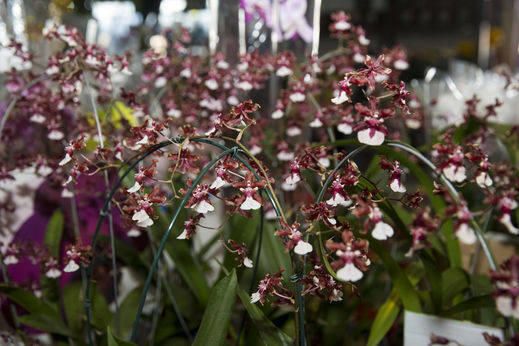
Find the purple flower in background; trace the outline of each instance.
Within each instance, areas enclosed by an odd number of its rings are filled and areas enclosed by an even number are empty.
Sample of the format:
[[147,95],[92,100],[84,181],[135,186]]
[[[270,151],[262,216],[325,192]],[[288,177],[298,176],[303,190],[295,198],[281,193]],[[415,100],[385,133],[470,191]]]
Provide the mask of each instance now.
[[271,28],[277,35],[279,41],[300,37],[306,42],[311,42],[313,37],[313,29],[308,23],[305,16],[307,8],[307,0],[281,0],[279,3],[278,23],[273,22],[275,8],[271,0],[240,0],[241,5],[245,12],[246,21],[249,22],[256,14],[263,19],[267,27]]

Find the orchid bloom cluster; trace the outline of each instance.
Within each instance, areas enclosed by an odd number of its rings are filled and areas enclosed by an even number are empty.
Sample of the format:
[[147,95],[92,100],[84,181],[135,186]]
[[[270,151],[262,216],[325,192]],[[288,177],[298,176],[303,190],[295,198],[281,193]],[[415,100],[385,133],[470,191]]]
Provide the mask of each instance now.
[[[59,199],[68,201],[71,209],[77,195],[90,194],[104,201],[112,180],[118,178],[118,170],[136,164],[111,196],[111,213],[124,224],[127,232],[120,237],[148,244],[147,232],[153,233],[160,214],[182,201],[184,219],[173,227],[174,238],[187,243],[202,228],[219,231],[221,243],[243,270],[260,266],[251,260],[251,243],[226,238],[221,226],[207,224],[211,213],[240,218],[254,218],[262,207],[271,232],[301,275],[302,295],[311,295],[333,302],[342,300],[344,283],[357,286],[372,265],[370,244],[386,245],[393,239],[406,237],[407,260],[431,247],[431,240],[447,219],[454,219],[454,236],[468,245],[477,241],[473,219],[493,209],[499,226],[514,235],[519,233],[515,220],[519,181],[518,169],[504,163],[493,164],[488,149],[489,136],[496,135],[489,123],[500,102],[487,106],[485,114],[478,114],[477,99],[469,100],[465,120],[477,124],[478,130],[464,132],[463,127],[447,129],[427,154],[437,166],[435,173],[457,187],[478,187],[484,204],[479,211],[471,211],[470,201],[435,183],[433,192],[415,185],[408,166],[417,164],[411,159],[380,155],[369,168],[374,174],[364,174],[364,164],[348,158],[351,143],[373,152],[396,140],[406,140],[407,131],[418,131],[425,122],[420,102],[399,78],[409,65],[402,47],[387,49],[380,55],[367,55],[369,42],[362,27],[351,24],[349,16],[342,12],[334,14],[330,32],[343,44],[338,50],[322,57],[312,56],[300,63],[290,51],[272,56],[246,52],[233,67],[220,52],[206,59],[189,52],[190,34],[182,29],[172,43],[164,52],[148,51],[142,57],[142,75],[133,75],[130,54],[112,58],[98,46],[88,45],[76,29],[50,25],[45,31],[45,37],[61,43],[62,49],[49,57],[40,74],[24,69],[9,71],[7,85],[16,102],[0,136],[2,148],[13,147],[1,153],[0,180],[14,180],[16,169],[30,169],[45,179],[58,191]],[[46,277],[57,278],[64,272],[74,272],[93,262],[95,249],[79,241],[64,248],[63,258],[41,255]],[[286,268],[277,268],[262,279],[250,302],[292,305],[297,300],[282,276]],[[517,308],[513,277],[495,273],[499,310],[515,317]],[[261,93],[270,78],[280,81],[271,106],[261,107],[251,99],[252,91]],[[389,216],[386,205],[395,202],[409,215],[408,233]],[[4,265],[15,265],[27,247],[13,241],[1,256]],[[81,180],[91,176],[101,177],[110,183],[100,192],[79,189]],[[13,48],[24,66],[32,65],[33,57],[14,43]],[[427,206],[428,201],[441,195],[447,206],[440,211]],[[218,147],[233,146],[225,155],[205,145],[208,141]],[[0,203],[1,212],[14,210],[11,200]],[[517,128],[503,136],[511,140],[518,134]],[[514,271],[515,260],[510,260],[504,270]],[[118,82],[121,76],[128,78],[126,83]],[[94,230],[82,230],[88,235]]]
[[516,254],[502,264],[498,271],[491,271],[490,275],[495,287],[494,296],[496,303],[497,310],[504,316],[519,319],[519,259]]
[[[50,254],[48,247],[38,243],[22,240],[18,240],[8,244],[2,254],[2,261],[4,265],[9,266],[18,264],[24,258],[29,259],[32,264],[42,266],[44,275],[49,278],[58,278],[62,275],[62,271],[59,266],[58,260]],[[63,271],[67,271],[65,267]]]

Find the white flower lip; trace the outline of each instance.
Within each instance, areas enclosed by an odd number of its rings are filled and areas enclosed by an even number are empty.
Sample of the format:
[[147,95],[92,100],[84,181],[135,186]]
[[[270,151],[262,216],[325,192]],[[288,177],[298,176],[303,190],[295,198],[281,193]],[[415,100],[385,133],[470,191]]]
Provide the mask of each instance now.
[[374,132],[373,136],[370,136],[371,129],[367,128],[358,132],[357,136],[360,143],[375,146],[381,145],[384,141],[385,139],[385,135],[383,132],[377,131]]
[[60,277],[62,273],[61,272],[59,269],[55,268],[51,268],[45,273],[46,277],[51,278],[56,278]]
[[335,97],[331,99],[331,102],[337,105],[341,104],[349,100],[349,99],[346,92],[340,91]]
[[284,112],[282,110],[278,109],[276,110],[271,114],[271,118],[274,119],[279,119],[283,117],[284,116]]
[[247,257],[246,257],[243,262],[244,266],[248,268],[252,268],[253,267],[253,263],[251,259]]
[[351,24],[348,22],[344,20],[340,20],[334,24],[334,28],[337,30],[342,31],[347,30],[351,28]]
[[140,184],[136,181],[132,187],[128,189],[127,190],[128,193],[134,193],[141,189],[141,184]]
[[353,132],[353,128],[349,124],[342,122],[344,123],[340,123],[337,127],[337,130],[342,133],[346,135],[348,135],[352,133]]
[[378,240],[385,240],[389,238],[393,235],[394,232],[392,227],[388,224],[382,221],[378,221],[380,222],[377,222],[373,230],[372,231],[372,237]]
[[133,221],[137,221],[137,226],[142,227],[147,227],[153,225],[153,221],[146,212],[145,210],[140,210],[134,214],[132,218]]
[[304,255],[309,253],[313,251],[313,249],[312,245],[304,241],[300,240],[294,248],[294,252],[299,255]]
[[355,282],[359,280],[363,277],[363,272],[356,267],[353,263],[347,263],[346,265],[337,271],[337,276],[341,281]]
[[65,272],[74,272],[78,270],[80,268],[78,264],[73,260],[69,260],[68,264],[66,266],[63,270]]
[[205,200],[201,200],[190,208],[194,209],[197,212],[203,214],[214,211],[214,206],[206,201]]
[[261,204],[252,197],[247,197],[244,202],[240,205],[240,209],[245,210],[255,210],[260,208],[261,206]]
[[455,165],[451,163],[448,166],[443,169],[443,173],[450,181],[455,182],[461,183],[462,182],[466,179],[466,170],[464,166],[460,165]]
[[469,227],[467,223],[462,223],[456,230],[456,235],[461,242],[469,245],[474,244],[477,240],[475,233],[473,229]]
[[286,66],[282,66],[276,70],[276,75],[280,77],[285,77],[290,75],[294,72],[291,69]]
[[67,163],[71,161],[71,157],[67,152],[65,156],[59,163],[59,166],[63,166],[67,164]]
[[391,183],[390,182],[390,187],[392,191],[400,193],[405,193],[406,191],[406,187],[397,179],[393,179]]

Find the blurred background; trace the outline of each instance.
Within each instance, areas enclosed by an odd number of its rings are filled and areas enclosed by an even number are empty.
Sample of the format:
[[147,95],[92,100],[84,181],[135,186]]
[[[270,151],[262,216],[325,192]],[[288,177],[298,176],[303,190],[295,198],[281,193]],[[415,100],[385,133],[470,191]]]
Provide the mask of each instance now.
[[[369,53],[375,55],[397,45],[403,46],[408,55],[409,67],[400,77],[420,96],[427,113],[434,115],[431,126],[438,129],[459,121],[467,100],[476,94],[482,101],[482,107],[493,102],[497,96],[505,103],[497,117],[497,121],[512,124],[519,123],[515,111],[519,106],[519,95],[516,88],[509,89],[504,96],[502,91],[510,76],[516,73],[519,62],[519,0],[302,0],[138,0],[128,1],[64,0],[1,0],[0,5],[0,72],[10,70],[8,45],[11,37],[23,43],[28,51],[42,57],[43,62],[52,49],[42,37],[42,29],[56,23],[74,26],[86,37],[87,43],[95,43],[111,53],[133,52],[133,71],[139,73],[142,54],[145,50],[165,51],[168,41],[165,30],[180,34],[180,27],[187,28],[192,36],[189,48],[192,53],[204,56],[218,52],[222,52],[231,65],[238,63],[238,55],[253,51],[274,54],[284,49],[291,49],[299,60],[311,54],[323,55],[337,48],[338,42],[330,37],[331,14],[342,10],[350,14],[352,23],[363,26],[370,44]],[[6,97],[5,91],[0,91],[0,100]],[[272,23],[278,22],[278,30]]]
[[[371,51],[380,52],[382,47],[402,44],[407,50],[412,64],[407,77],[418,78],[423,77],[426,66],[436,66],[446,70],[451,59],[464,59],[486,70],[505,63],[514,72],[519,62],[519,0],[433,0],[347,0],[296,1],[292,3],[307,3],[307,16],[310,27],[314,23],[313,8],[316,2],[320,5],[319,39],[319,55],[336,48],[336,41],[329,38],[330,13],[343,10],[351,15],[353,22],[364,27],[371,42]],[[216,28],[221,51],[222,46],[232,50],[231,40],[234,34],[237,49],[239,29],[239,4],[255,2],[240,0],[144,0],[122,1],[64,0],[2,0],[0,7],[0,44],[6,45],[10,36],[29,45],[34,50],[41,37],[41,31],[48,21],[74,25],[87,37],[90,43],[97,43],[110,51],[120,53],[126,50],[145,49],[154,43],[160,45],[161,41],[153,36],[161,33],[165,29],[176,29],[179,25],[189,28],[194,38],[192,45],[203,54],[209,45],[212,15],[221,22]],[[262,24],[253,23],[256,27],[248,28],[247,46],[257,48],[263,43],[269,41],[269,34],[262,36]],[[269,1],[254,1],[260,5]]]

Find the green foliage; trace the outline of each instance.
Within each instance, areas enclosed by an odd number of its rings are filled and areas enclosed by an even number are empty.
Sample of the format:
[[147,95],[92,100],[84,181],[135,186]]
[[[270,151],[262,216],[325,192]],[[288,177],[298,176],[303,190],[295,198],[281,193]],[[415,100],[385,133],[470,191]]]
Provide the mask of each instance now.
[[389,330],[393,324],[397,317],[401,309],[401,302],[396,290],[393,289],[388,297],[384,303],[379,309],[376,316],[371,329],[367,344],[369,346],[378,345],[383,338]]
[[201,346],[222,345],[228,330],[233,309],[236,300],[237,284],[237,279],[235,269],[229,275],[218,282],[211,291],[211,294],[194,343],[195,346]]

